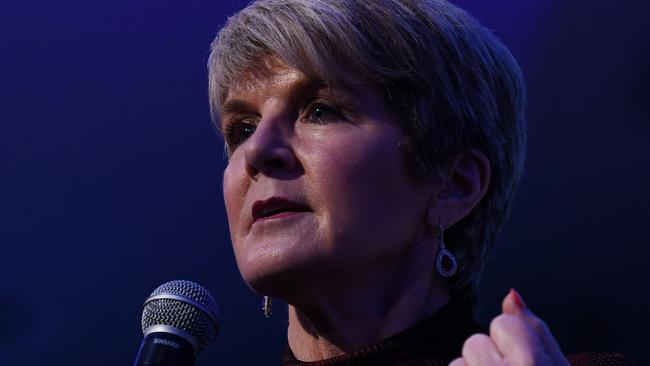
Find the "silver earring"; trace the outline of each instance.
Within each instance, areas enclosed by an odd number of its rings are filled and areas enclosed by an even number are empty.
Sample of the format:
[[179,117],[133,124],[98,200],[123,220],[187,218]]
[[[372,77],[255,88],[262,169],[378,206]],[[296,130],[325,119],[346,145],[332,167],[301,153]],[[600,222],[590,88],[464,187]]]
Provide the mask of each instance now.
[[268,296],[264,296],[263,299],[263,311],[264,315],[267,319],[270,318],[270,317],[272,313],[272,301],[270,297]]
[[[441,276],[445,277],[449,277],[455,274],[457,270],[457,261],[453,254],[449,251],[446,248],[443,237],[443,229],[442,224],[439,224],[439,250],[436,258],[435,265],[437,271]],[[443,265],[443,261],[446,257],[451,264],[450,268],[446,269]]]

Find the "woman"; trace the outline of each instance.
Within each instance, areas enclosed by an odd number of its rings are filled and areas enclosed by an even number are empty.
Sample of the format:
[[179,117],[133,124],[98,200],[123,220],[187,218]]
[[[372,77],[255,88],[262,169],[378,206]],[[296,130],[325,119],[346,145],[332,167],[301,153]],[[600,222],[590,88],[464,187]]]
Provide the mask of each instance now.
[[[493,320],[488,331],[475,324],[471,316],[482,266],[506,217],[522,171],[526,137],[524,117],[525,95],[521,72],[508,50],[490,33],[460,9],[442,0],[264,0],[255,2],[230,19],[213,44],[209,63],[211,108],[225,138],[229,162],[224,174],[224,195],[234,249],[241,275],[255,292],[289,303],[288,349],[284,364],[345,365],[387,364],[404,365],[569,365],[552,335],[513,289],[503,300],[503,314]],[[614,357],[611,362],[582,364],[628,364]]]

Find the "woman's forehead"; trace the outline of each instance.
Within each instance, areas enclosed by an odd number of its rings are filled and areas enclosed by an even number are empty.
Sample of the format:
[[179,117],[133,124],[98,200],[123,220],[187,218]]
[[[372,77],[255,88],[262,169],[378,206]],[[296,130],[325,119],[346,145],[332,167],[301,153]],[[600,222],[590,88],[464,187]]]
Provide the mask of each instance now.
[[276,56],[265,56],[236,74],[229,86],[226,95],[226,101],[229,95],[250,92],[257,90],[261,87],[281,87],[287,85],[294,85],[299,87],[318,88],[344,89],[351,92],[367,84],[360,75],[340,65],[328,64],[326,70],[307,70],[292,66]]
[[233,81],[228,89],[228,95],[252,93],[263,88],[278,88],[290,85],[307,84],[309,77],[300,70],[290,66],[276,58],[272,58],[270,62],[266,57],[264,61],[260,61],[240,72]]

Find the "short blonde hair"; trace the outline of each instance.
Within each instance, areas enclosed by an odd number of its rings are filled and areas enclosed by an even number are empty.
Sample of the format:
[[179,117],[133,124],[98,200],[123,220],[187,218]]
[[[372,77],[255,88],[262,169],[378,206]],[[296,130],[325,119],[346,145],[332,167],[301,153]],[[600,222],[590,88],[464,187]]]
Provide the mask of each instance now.
[[335,65],[344,66],[386,91],[386,102],[402,119],[405,135],[404,145],[412,157],[414,171],[425,177],[439,175],[441,165],[454,155],[476,147],[488,156],[492,170],[490,186],[483,199],[467,217],[445,231],[446,244],[459,260],[459,272],[449,280],[452,295],[475,304],[480,273],[507,216],[522,172],[525,155],[526,131],[524,112],[526,102],[523,76],[513,56],[492,34],[464,11],[444,0],[258,0],[229,19],[214,41],[208,64],[210,104],[215,121],[230,85],[240,77],[242,72],[255,66],[263,56],[273,55],[308,75],[317,76],[325,80],[336,74]]

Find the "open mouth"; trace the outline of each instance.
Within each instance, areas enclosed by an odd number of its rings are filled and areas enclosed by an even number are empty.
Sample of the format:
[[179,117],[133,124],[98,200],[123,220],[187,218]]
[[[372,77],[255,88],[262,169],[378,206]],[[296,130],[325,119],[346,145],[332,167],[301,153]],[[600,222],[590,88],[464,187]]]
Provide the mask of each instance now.
[[309,211],[309,207],[303,204],[280,197],[271,197],[270,199],[255,202],[252,207],[252,212],[253,222],[262,219],[277,218],[291,214],[296,213]]

